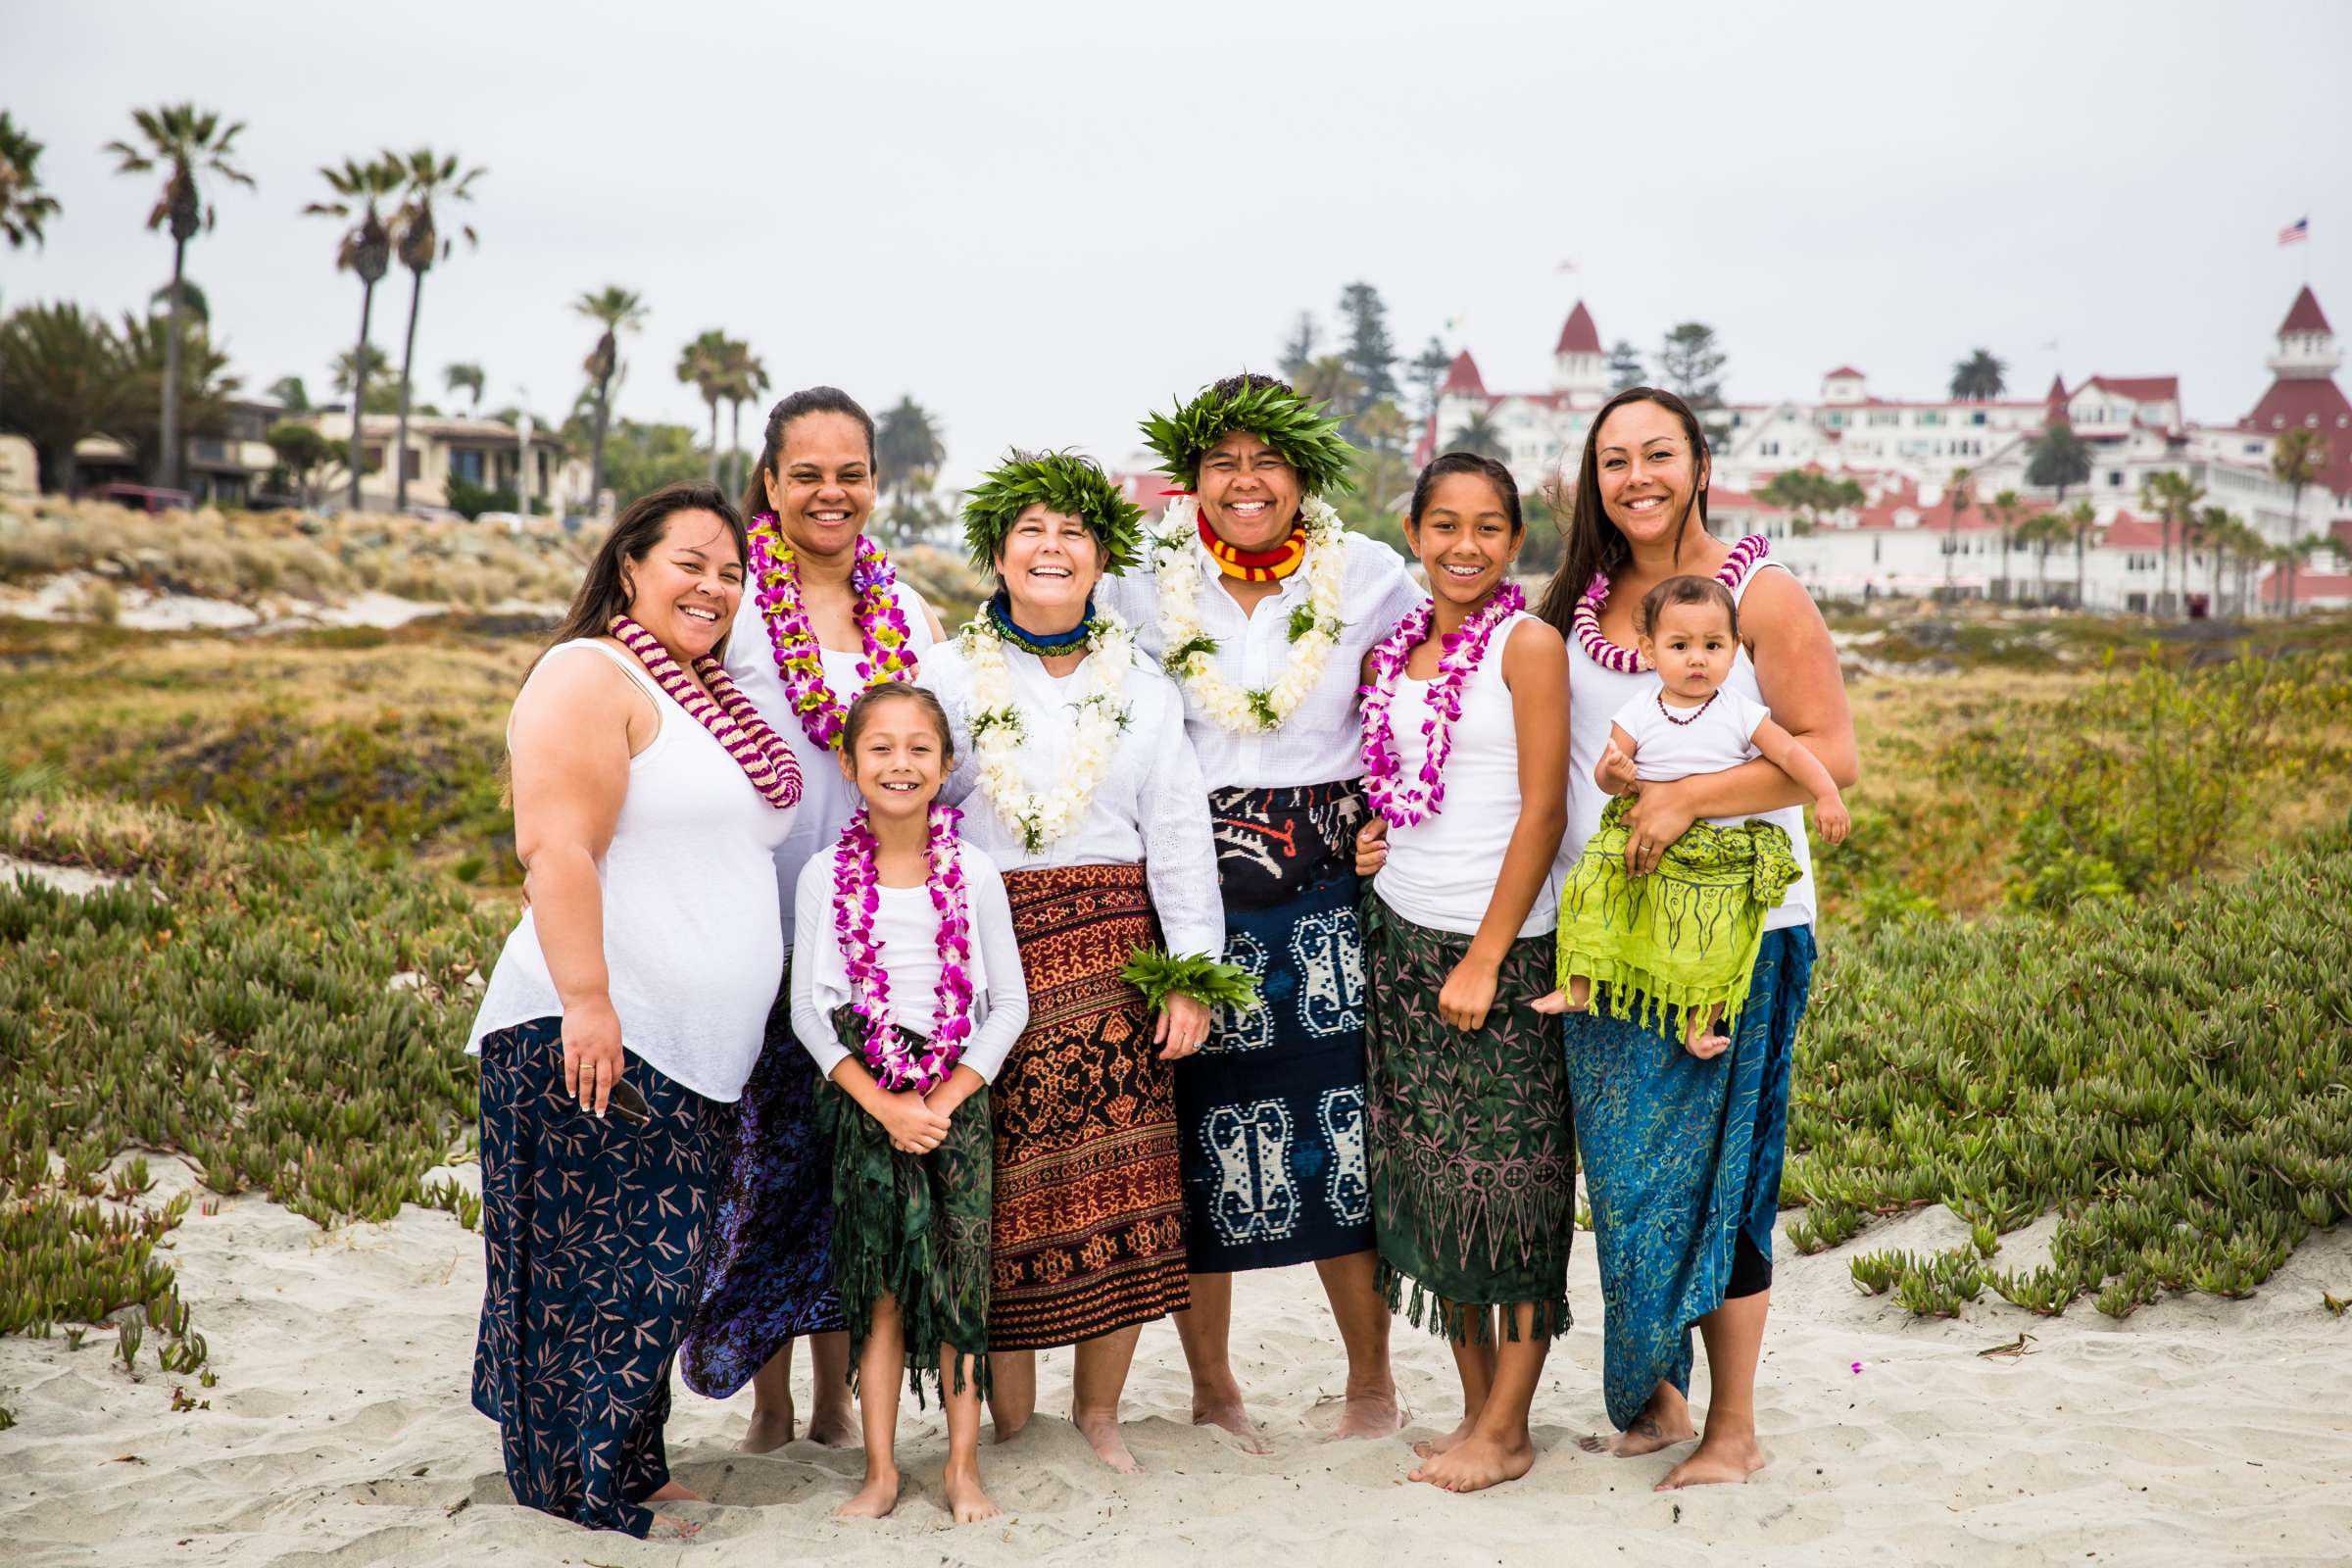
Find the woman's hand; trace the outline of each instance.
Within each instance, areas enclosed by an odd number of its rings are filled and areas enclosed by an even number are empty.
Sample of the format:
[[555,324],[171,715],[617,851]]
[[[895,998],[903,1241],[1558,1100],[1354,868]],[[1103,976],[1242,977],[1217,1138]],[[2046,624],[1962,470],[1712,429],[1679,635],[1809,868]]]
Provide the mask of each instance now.
[[1210,1010],[1206,1004],[1187,995],[1171,993],[1164,1000],[1154,1036],[1154,1043],[1164,1045],[1158,1059],[1172,1061],[1197,1054],[1204,1042],[1210,1025]]
[[1481,1027],[1492,1005],[1497,986],[1499,965],[1473,953],[1467,956],[1451,970],[1440,994],[1439,1008],[1442,1018],[1452,1027],[1466,1031],[1474,1031]]
[[604,1118],[612,1088],[627,1066],[618,1019],[609,1000],[568,1004],[562,1015],[562,1036],[564,1093],[574,1098],[581,1110]]
[[872,1112],[883,1127],[895,1150],[917,1154],[927,1153],[940,1146],[949,1131],[950,1118],[930,1106],[922,1096],[910,1090],[893,1093],[883,1093]]
[[1595,783],[1610,796],[1621,796],[1636,793],[1640,785],[1634,760],[1612,740],[1606,746],[1595,767]]
[[1355,835],[1355,873],[1360,878],[1371,877],[1383,869],[1388,852],[1387,837],[1389,823],[1383,818],[1376,816]]
[[1690,827],[1698,815],[1688,803],[1682,780],[1671,783],[1651,782],[1638,791],[1622,821],[1629,835],[1624,858],[1629,876],[1643,876],[1655,870],[1664,852]]

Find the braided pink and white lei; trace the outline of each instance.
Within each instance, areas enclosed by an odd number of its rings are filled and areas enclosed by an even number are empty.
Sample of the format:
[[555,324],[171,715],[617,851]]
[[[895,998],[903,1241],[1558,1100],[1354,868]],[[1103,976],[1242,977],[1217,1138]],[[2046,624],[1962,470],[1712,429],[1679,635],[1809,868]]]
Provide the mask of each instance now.
[[[1607,576],[1596,574],[1572,612],[1572,628],[1583,650],[1600,666],[1624,674],[1639,674],[1647,668],[1638,652],[1612,642],[1600,630],[1598,616],[1611,589]],[[1769,554],[1769,541],[1763,534],[1748,534],[1736,543],[1714,578],[1728,589],[1736,589],[1751,569]]]
[[866,808],[861,805],[840,838],[834,853],[834,929],[845,962],[852,995],[851,1006],[866,1027],[863,1062],[884,1091],[927,1093],[953,1073],[971,1030],[970,927],[957,834],[960,812],[936,805],[929,813],[926,889],[939,918],[937,945],[941,965],[929,1037],[919,1049],[909,1048],[894,1020],[887,969],[872,928],[879,906],[875,841]]
[[[838,744],[847,715],[847,705],[832,693],[826,681],[821,647],[803,604],[796,561],[773,514],[760,514],[747,530],[752,586],[767,631],[778,672],[792,709],[811,743],[830,750]],[[856,670],[865,686],[911,679],[915,665],[907,651],[909,628],[894,595],[895,570],[877,544],[860,534],[849,579],[863,656]]]
[[1468,677],[1479,668],[1494,629],[1524,607],[1524,594],[1516,585],[1505,583],[1475,615],[1442,639],[1438,672],[1426,695],[1431,715],[1421,724],[1426,748],[1417,785],[1401,780],[1401,761],[1395,750],[1390,710],[1412,650],[1428,636],[1435,611],[1434,600],[1426,600],[1370,651],[1371,681],[1359,688],[1366,795],[1372,809],[1394,826],[1408,827],[1440,812],[1444,796],[1444,774]]
[[759,794],[777,809],[795,806],[801,797],[804,780],[789,745],[759,714],[715,658],[706,654],[695,659],[693,666],[710,695],[697,689],[660,640],[624,613],[610,620],[607,630],[638,659],[662,691],[716,739],[746,774]]

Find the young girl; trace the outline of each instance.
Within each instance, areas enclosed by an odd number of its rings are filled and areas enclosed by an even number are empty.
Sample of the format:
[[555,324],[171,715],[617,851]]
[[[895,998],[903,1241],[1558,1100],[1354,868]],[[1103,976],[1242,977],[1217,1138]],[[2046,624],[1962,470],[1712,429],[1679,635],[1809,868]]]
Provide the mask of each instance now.
[[1433,593],[1365,658],[1361,750],[1374,821],[1358,835],[1359,869],[1379,868],[1365,906],[1372,1203],[1381,1282],[1392,1307],[1411,1285],[1411,1318],[1451,1341],[1464,1395],[1464,1419],[1448,1437],[1422,1446],[1412,1479],[1466,1493],[1524,1475],[1535,1461],[1528,1415],[1551,1337],[1569,1324],[1565,1278],[1573,1230],[1574,1156],[1564,1060],[1553,1029],[1531,1005],[1553,985],[1553,866],[1567,819],[1567,654],[1559,633],[1523,611],[1523,594],[1505,578],[1524,537],[1518,493],[1507,468],[1485,457],[1453,452],[1429,466],[1413,493],[1406,530]]
[[1609,986],[1608,1004],[1617,1016],[1680,1014],[1686,1050],[1709,1060],[1730,1047],[1722,1020],[1744,1004],[1762,937],[1762,919],[1800,873],[1784,827],[1740,816],[1703,819],[1666,850],[1650,876],[1636,872],[1624,820],[1634,783],[1669,781],[1731,769],[1761,755],[1814,796],[1821,835],[1832,844],[1842,842],[1851,823],[1835,781],[1813,753],[1792,739],[1762,705],[1724,685],[1740,646],[1737,606],[1729,589],[1713,578],[1683,574],[1661,581],[1642,601],[1638,619],[1641,654],[1659,679],[1614,714],[1610,742],[1594,770],[1595,783],[1615,796],[1571,874],[1558,910],[1558,970],[1567,997],[1545,998],[1545,1011],[1586,1011],[1595,980]]
[[951,1442],[944,1490],[958,1524],[999,1514],[979,1484],[977,1453],[990,1292],[991,1135],[987,1084],[1026,1024],[1028,1004],[1003,879],[988,856],[956,840],[957,812],[933,805],[953,751],[948,722],[934,696],[907,684],[871,687],[848,712],[840,767],[863,802],[831,852],[812,858],[798,878],[791,1012],[795,1034],[838,1094],[820,1094],[816,1113],[833,1146],[832,1271],[850,1337],[866,1451],[865,1483],[836,1515],[876,1519],[892,1511],[900,1490],[893,1446],[901,1370],[920,1399],[926,1378],[942,1395]]

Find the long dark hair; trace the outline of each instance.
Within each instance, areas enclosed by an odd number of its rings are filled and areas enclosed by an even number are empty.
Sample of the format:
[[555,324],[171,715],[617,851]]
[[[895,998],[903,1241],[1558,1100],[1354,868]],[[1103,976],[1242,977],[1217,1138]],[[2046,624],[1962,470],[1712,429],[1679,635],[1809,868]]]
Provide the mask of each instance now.
[[1407,514],[1417,529],[1438,480],[1456,474],[1474,474],[1487,480],[1494,488],[1509,519],[1512,538],[1517,539],[1524,530],[1522,504],[1517,484],[1506,466],[1490,457],[1465,451],[1453,451],[1441,455],[1424,467],[1412,491]]
[[740,513],[746,518],[771,511],[763,483],[780,462],[786,430],[793,421],[806,416],[829,412],[854,418],[865,432],[869,468],[876,468],[876,424],[869,415],[850,394],[830,385],[819,385],[793,392],[776,403],[768,413],[760,459],[749,474]]
[[[721,519],[741,560],[747,559],[746,525],[736,508],[716,486],[700,482],[670,484],[641,497],[622,513],[599,547],[571,603],[548,647],[575,639],[606,636],[612,618],[627,610],[631,595],[624,581],[623,564],[641,563],[663,538],[672,515],[691,511],[711,512]],[[725,643],[723,632],[712,653],[723,659]]]
[[1566,635],[1577,604],[1596,575],[1617,576],[1631,561],[1631,546],[1607,515],[1601,500],[1596,458],[1601,431],[1610,415],[1629,403],[1649,402],[1667,410],[1681,421],[1692,450],[1694,490],[1676,530],[1676,560],[1694,511],[1701,530],[1706,531],[1711,457],[1702,426],[1691,407],[1675,393],[1658,387],[1638,386],[1614,395],[1592,417],[1567,505],[1562,508],[1558,492],[1551,493],[1555,513],[1561,514],[1565,547],[1562,563],[1544,591],[1538,614]]

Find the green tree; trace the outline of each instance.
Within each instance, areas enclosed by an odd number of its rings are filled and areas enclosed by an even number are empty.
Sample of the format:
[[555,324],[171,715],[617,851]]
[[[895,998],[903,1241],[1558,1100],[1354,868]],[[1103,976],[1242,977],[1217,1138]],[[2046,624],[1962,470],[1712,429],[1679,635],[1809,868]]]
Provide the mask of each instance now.
[[2017,529],[2018,542],[2034,551],[2036,563],[2037,604],[2045,606],[2049,603],[2048,561],[2053,548],[2064,544],[2069,535],[2069,524],[2064,514],[2056,512],[2041,512],[2026,519]]
[[132,388],[122,341],[103,318],[71,303],[21,307],[0,321],[0,362],[9,366],[9,401],[0,407],[0,428],[24,435],[35,448],[39,486],[45,491],[71,493],[75,483],[74,445],[84,436],[121,430],[131,412]]
[[2063,506],[2067,489],[2088,480],[2091,468],[2091,451],[2062,416],[2048,424],[2029,442],[2029,460],[2026,476],[2029,484],[2054,489],[2059,506]]
[[[243,383],[228,372],[229,356],[214,345],[205,326],[183,324],[178,354],[173,354],[169,318],[124,313],[122,337],[131,396],[126,416],[113,432],[146,460],[165,439],[167,408],[179,421],[176,439],[222,435],[227,427],[228,404]],[[170,379],[176,370],[176,387]]]
[[2317,481],[2327,468],[2328,451],[2320,430],[2306,426],[2285,431],[2275,440],[2271,456],[2271,470],[2275,478],[2291,489],[2288,553],[2281,561],[2281,581],[2284,595],[2283,613],[2292,616],[2296,571],[2300,557],[2294,553],[2301,544],[2300,498],[2305,489]]
[[1394,372],[1398,359],[1387,329],[1385,305],[1375,286],[1360,280],[1345,287],[1338,305],[1347,342],[1342,358],[1362,389],[1358,410],[1384,399],[1395,400],[1400,391]]
[[1759,499],[1796,514],[1796,532],[1810,534],[1828,514],[1861,506],[1866,497],[1861,484],[1849,477],[1836,477],[1810,469],[1788,469],[1774,475],[1757,493]]
[[313,477],[318,468],[349,451],[347,445],[330,441],[314,424],[296,420],[286,420],[270,425],[265,437],[281,466],[297,486],[301,505],[307,509],[315,504]]
[[1327,405],[1331,415],[1350,418],[1362,405],[1363,388],[1341,355],[1327,355],[1310,362],[1293,377],[1295,387],[1303,398]]
[[2001,554],[1999,600],[2006,605],[2014,599],[2009,568],[2009,563],[2017,529],[2024,512],[2024,502],[2014,490],[2002,489],[1985,508],[1999,531]]
[[19,249],[28,240],[45,248],[45,223],[61,210],[56,199],[42,190],[36,165],[45,147],[16,125],[6,110],[0,110],[0,235],[4,235],[12,249]]
[[307,414],[311,412],[311,404],[305,383],[300,375],[287,375],[270,384],[265,395],[276,403],[288,414]]
[[2163,526],[2160,574],[2160,606],[2173,595],[2173,554],[2176,537],[2181,541],[2181,588],[2178,612],[2185,618],[2186,536],[2197,503],[2205,499],[2206,491],[2180,472],[2156,472],[2142,482],[2141,503],[2156,514]]
[[612,385],[621,368],[618,356],[618,334],[638,329],[648,312],[639,295],[614,285],[608,285],[596,294],[582,294],[572,305],[575,313],[598,322],[603,331],[584,366],[593,387],[592,505],[599,505],[606,486],[605,452],[610,424]]
[[[370,344],[365,346],[364,358],[356,356],[354,350],[342,350],[330,361],[330,385],[334,392],[348,400],[353,399],[357,387],[366,386],[364,412],[371,414],[396,414],[398,407],[398,387],[389,380],[390,364],[383,352]],[[354,439],[361,439],[355,420]]]
[[702,480],[708,470],[693,428],[675,423],[644,423],[623,419],[608,426],[601,472],[621,506],[664,484]]
[[2190,536],[2198,549],[2210,557],[2209,613],[2218,616],[2221,612],[2225,558],[2229,553],[2238,520],[2223,507],[2209,506],[2199,510],[2190,525]]
[[878,474],[894,497],[894,523],[903,523],[909,497],[917,488],[927,488],[927,480],[944,461],[945,449],[933,416],[908,394],[879,416],[875,440]]
[[1315,359],[1320,335],[1318,326],[1310,311],[1300,311],[1291,335],[1284,348],[1279,363],[1285,377],[1295,382],[1306,366]]
[[1972,468],[1964,466],[1953,468],[1948,481],[1949,504],[1944,552],[1946,597],[1956,594],[1955,579],[1957,549],[1957,531],[1961,515],[1974,506],[1976,498],[1976,478]]
[[730,469],[727,483],[730,492],[741,489],[748,481],[742,450],[740,419],[743,404],[762,398],[771,383],[762,361],[753,353],[747,342],[729,339],[722,360],[722,394],[730,406]]
[[715,486],[719,479],[718,406],[723,396],[723,381],[728,341],[719,329],[708,329],[684,346],[674,370],[679,383],[694,387],[707,406],[710,431],[709,481]]
[[2084,608],[2085,582],[2085,541],[2097,522],[2095,510],[2088,501],[2080,501],[2063,513],[2072,541],[2076,567],[2075,608],[2079,611]]
[[486,374],[478,364],[461,362],[448,365],[444,370],[445,389],[454,394],[462,390],[468,393],[472,415],[478,418],[480,403],[486,389]]
[[1489,410],[1482,409],[1477,411],[1443,443],[1443,450],[1468,452],[1506,463],[1509,456],[1507,441],[1493,419]]
[[427,270],[453,254],[458,237],[471,247],[479,242],[470,224],[460,224],[455,234],[443,235],[434,203],[471,201],[473,183],[487,172],[482,168],[463,169],[457,155],[436,155],[428,148],[418,148],[405,157],[387,152],[386,157],[400,162],[403,173],[402,204],[391,220],[394,250],[401,264],[412,272],[412,292],[400,378],[400,410],[393,453],[396,512],[407,509],[408,465],[407,460],[415,351],[422,283]]
[[[351,411],[351,440],[354,451],[364,449],[361,416],[368,411],[367,380],[377,371],[382,359],[369,345],[372,293],[390,266],[392,243],[380,207],[398,194],[405,180],[404,166],[388,154],[368,162],[346,159],[341,168],[321,167],[318,172],[329,184],[334,200],[306,204],[304,214],[332,217],[350,222],[338,239],[336,269],[357,274],[363,285],[363,307],[356,346],[343,360],[358,372],[345,390]],[[363,464],[350,463],[348,509],[359,511]]]
[[1410,367],[1414,384],[1420,393],[1419,417],[1425,422],[1434,416],[1444,382],[1452,363],[1452,357],[1438,337],[1433,335]]
[[1619,339],[1610,349],[1608,365],[1612,392],[1622,391],[1643,384],[1647,372],[1638,348],[1628,340]]
[[167,229],[173,242],[171,306],[167,329],[167,362],[162,373],[163,404],[153,460],[156,482],[176,489],[182,481],[181,425],[177,400],[184,307],[181,285],[187,241],[215,226],[216,211],[202,199],[197,175],[210,174],[251,188],[254,180],[232,163],[235,138],[245,128],[242,122],[222,123],[217,113],[184,104],[132,112],[141,145],[117,140],[103,150],[116,156],[120,174],[144,174],[163,170],[167,174],[160,197],[145,222],[148,230]]
[[1658,357],[1658,371],[1666,386],[1677,393],[1695,410],[1713,409],[1721,405],[1721,372],[1728,357],[1717,345],[1714,331],[1703,323],[1693,321],[1678,324],[1665,335]]
[[1954,365],[1948,392],[1954,400],[1987,401],[2000,397],[2005,389],[2005,363],[1983,347],[1972,351],[1968,358]]

